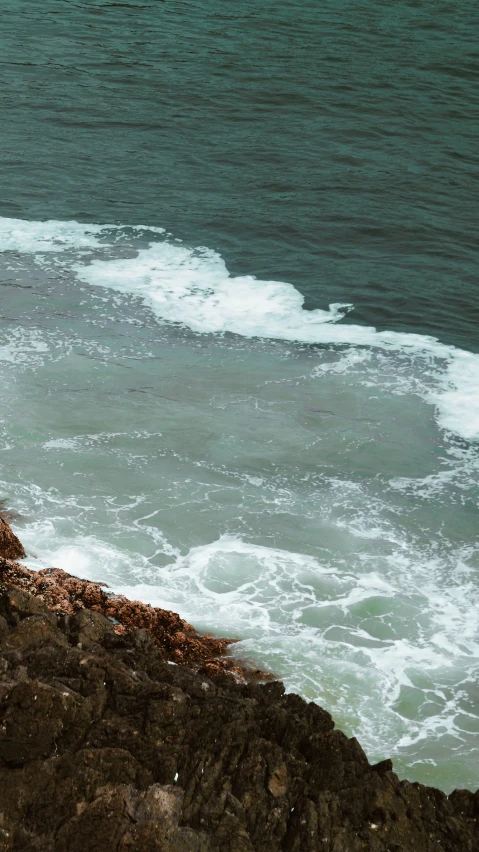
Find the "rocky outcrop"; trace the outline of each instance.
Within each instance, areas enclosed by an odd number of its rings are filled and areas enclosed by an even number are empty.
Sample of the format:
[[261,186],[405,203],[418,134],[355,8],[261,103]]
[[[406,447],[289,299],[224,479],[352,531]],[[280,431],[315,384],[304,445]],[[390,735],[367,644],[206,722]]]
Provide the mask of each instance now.
[[449,796],[435,789],[398,780],[388,759],[372,767],[358,742],[336,730],[329,713],[295,695],[286,695],[282,684],[245,682],[252,673],[224,655],[229,641],[200,636],[177,615],[108,594],[105,588],[54,570],[34,573],[17,563],[0,558],[0,852],[288,852],[479,852],[479,793],[457,790]]
[[294,695],[285,695],[282,684],[241,684],[225,673],[213,678],[167,661],[148,630],[118,634],[109,618],[96,611],[81,609],[74,614],[58,615],[19,586],[0,584],[0,850],[131,852],[318,852],[478,852],[479,795],[459,790],[449,797],[435,789],[397,780],[389,760],[371,767],[358,742],[335,730],[330,714]]
[[267,674],[244,665],[225,655],[229,647],[236,640],[200,635],[190,625],[173,612],[150,606],[139,601],[131,601],[120,595],[112,594],[105,585],[77,578],[59,569],[47,569],[35,572],[16,562],[0,561],[0,574],[4,582],[12,584],[34,595],[45,603],[50,610],[58,615],[73,615],[85,609],[104,615],[111,621],[114,632],[120,635],[133,630],[143,629],[149,632],[157,647],[161,649],[164,658],[179,664],[201,669],[205,673],[212,675],[227,672],[241,679],[269,679]]
[[0,555],[3,559],[12,560],[24,558],[26,554],[21,543],[15,534],[14,534],[6,520],[0,516]]

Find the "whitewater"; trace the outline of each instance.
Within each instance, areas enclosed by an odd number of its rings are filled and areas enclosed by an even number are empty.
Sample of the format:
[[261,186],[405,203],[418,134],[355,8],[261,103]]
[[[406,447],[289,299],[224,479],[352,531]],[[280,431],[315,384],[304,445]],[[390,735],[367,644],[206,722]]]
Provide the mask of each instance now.
[[479,356],[421,334],[378,330],[352,322],[354,306],[348,303],[307,311],[301,293],[286,282],[230,275],[222,257],[210,247],[188,247],[162,228],[0,218],[0,272],[6,298],[0,330],[1,406],[0,494],[19,515],[18,530],[30,553],[30,567],[56,566],[105,583],[130,596],[176,610],[197,628],[239,638],[234,653],[272,670],[293,690],[324,705],[349,735],[357,735],[372,760],[392,756],[399,774],[444,787],[479,786],[479,721],[477,677],[479,671],[477,506],[479,470]]

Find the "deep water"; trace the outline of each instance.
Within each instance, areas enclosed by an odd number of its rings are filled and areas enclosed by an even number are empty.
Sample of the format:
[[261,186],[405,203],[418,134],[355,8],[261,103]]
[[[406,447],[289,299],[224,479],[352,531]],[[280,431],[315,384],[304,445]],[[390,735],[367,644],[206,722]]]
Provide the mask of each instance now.
[[479,786],[478,595],[479,286],[477,261],[479,9],[475,4],[311,2],[82,2],[18,0],[4,3],[0,36],[0,405],[0,495],[24,516],[17,529],[40,565],[54,563],[178,611],[200,628],[240,637],[238,653],[270,666],[291,688],[325,705],[348,734],[356,734],[374,760],[391,755],[400,775],[450,788]]

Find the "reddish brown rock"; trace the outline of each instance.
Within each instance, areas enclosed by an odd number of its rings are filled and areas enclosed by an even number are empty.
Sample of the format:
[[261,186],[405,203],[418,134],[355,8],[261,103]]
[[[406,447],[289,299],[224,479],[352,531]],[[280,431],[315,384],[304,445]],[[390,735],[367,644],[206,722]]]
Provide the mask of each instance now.
[[0,516],[0,557],[9,560],[14,560],[24,558],[26,554],[20,541],[14,533],[6,520]]
[[[57,615],[74,616],[81,611],[87,610],[92,614],[98,613],[109,619],[112,631],[119,635],[138,630],[146,630],[166,659],[181,665],[200,668],[203,673],[212,676],[222,673],[228,673],[240,679],[268,679],[269,675],[245,665],[225,655],[235,640],[198,634],[191,625],[184,621],[178,614],[109,593],[105,585],[77,578],[59,569],[53,568],[35,572],[16,562],[4,562],[0,569],[4,581],[15,585],[18,594],[22,590],[44,602],[49,609]],[[94,626],[85,624],[77,630],[86,639],[94,642]]]

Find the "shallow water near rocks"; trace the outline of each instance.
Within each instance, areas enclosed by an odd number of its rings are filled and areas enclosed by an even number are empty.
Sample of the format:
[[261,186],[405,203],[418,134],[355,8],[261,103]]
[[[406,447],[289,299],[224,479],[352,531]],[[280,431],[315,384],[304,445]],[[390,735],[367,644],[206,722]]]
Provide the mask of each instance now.
[[[477,711],[477,552],[474,548],[478,461],[473,442],[440,427],[442,417],[455,418],[458,432],[471,426],[462,421],[450,370],[466,353],[402,334],[382,336],[353,325],[347,327],[349,343],[341,343],[341,319],[324,314],[314,329],[319,339],[338,330],[339,342],[315,345],[194,331],[165,322],[142,288],[128,290],[110,270],[133,261],[116,258],[125,253],[167,250],[169,262],[176,245],[166,237],[149,233],[152,249],[144,248],[145,235],[72,226],[68,245],[51,224],[54,234],[19,221],[4,224],[18,244],[4,253],[4,274],[20,286],[9,288],[9,310],[22,317],[22,325],[5,323],[2,347],[2,489],[25,516],[19,531],[36,565],[53,565],[104,582],[127,595],[178,611],[200,629],[241,638],[233,653],[271,669],[293,690],[326,706],[349,735],[357,734],[372,760],[391,754],[400,773],[445,786],[476,783]],[[177,300],[200,299],[205,313],[218,314],[210,257],[181,268],[189,283]],[[163,293],[157,257],[148,272],[148,292]],[[311,316],[298,307],[294,321],[298,329],[305,314],[305,338],[311,335]],[[107,271],[104,282],[88,283],[101,267]],[[28,466],[28,482],[17,475]],[[269,306],[263,322],[273,322]]]
[[[110,584],[116,591],[176,610],[199,629],[239,638],[233,653],[281,676],[288,688],[324,705],[347,735],[357,735],[372,762],[391,755],[399,775],[445,788],[479,786],[478,496],[479,376],[473,170],[477,156],[474,127],[474,10],[444,8],[442,17],[402,2],[387,14],[372,4],[270,7],[262,1],[235,14],[196,3],[114,6],[77,3],[56,16],[55,3],[23,4],[21,25],[14,6],[4,15],[5,103],[0,139],[8,151],[0,205],[0,497],[22,516],[14,525],[36,566],[54,566]],[[36,40],[40,25],[48,41]]]

